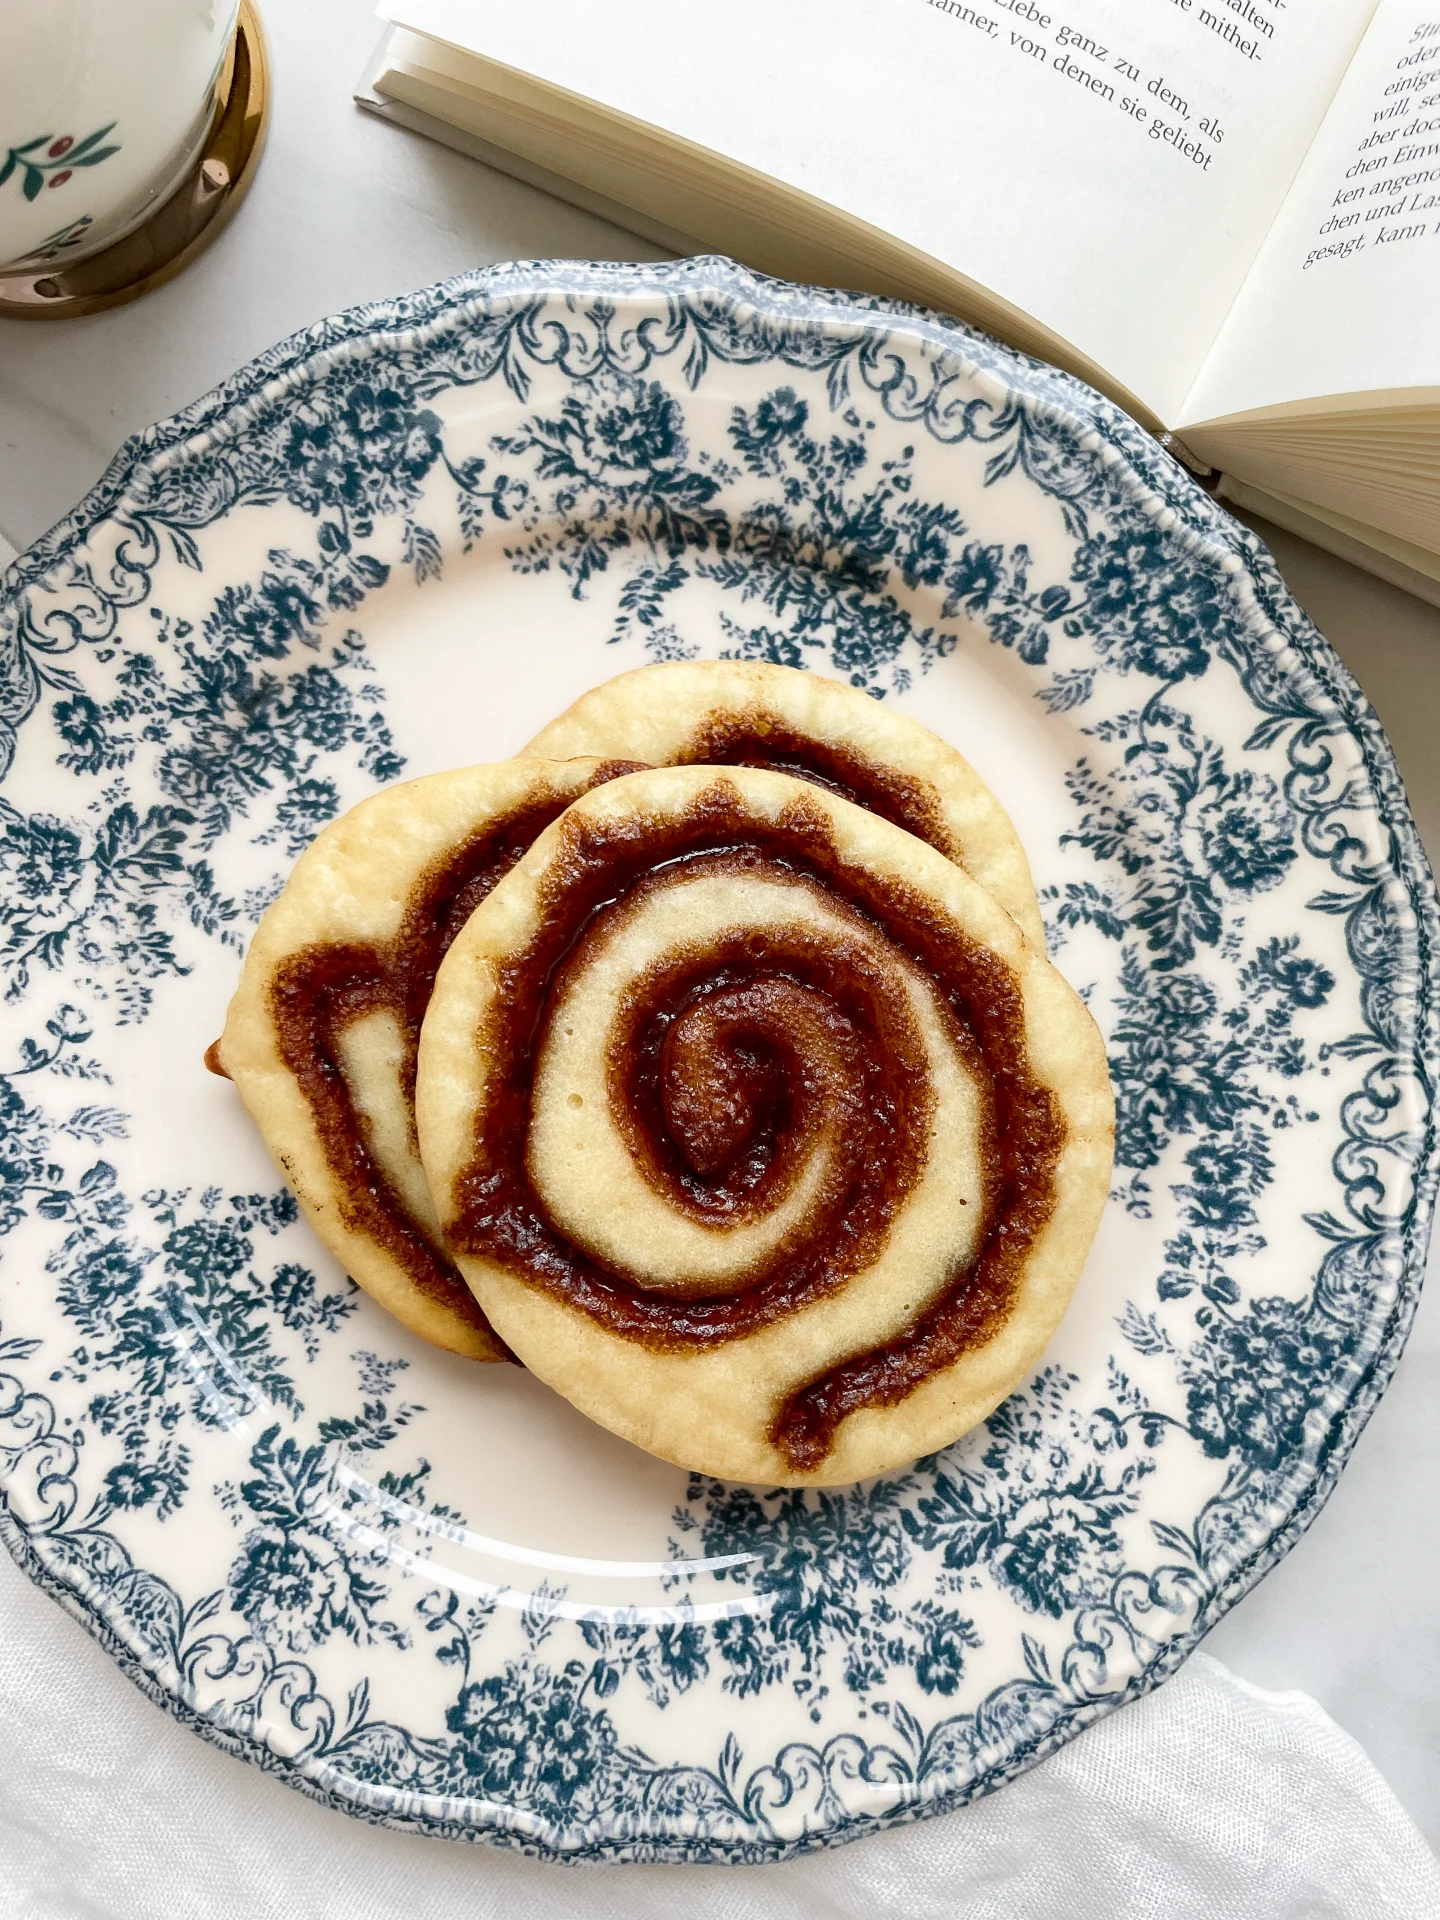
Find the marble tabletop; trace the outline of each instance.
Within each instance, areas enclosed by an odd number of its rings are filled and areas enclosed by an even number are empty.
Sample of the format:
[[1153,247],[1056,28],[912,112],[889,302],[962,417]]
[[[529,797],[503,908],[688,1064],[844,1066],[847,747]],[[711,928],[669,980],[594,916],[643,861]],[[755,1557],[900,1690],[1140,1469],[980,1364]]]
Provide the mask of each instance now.
[[[249,200],[218,244],[176,281],[117,313],[50,325],[0,321],[0,543],[23,549],[86,493],[126,436],[190,401],[278,338],[329,313],[501,258],[658,258],[650,244],[449,151],[372,119],[351,105],[351,91],[379,32],[368,0],[263,0],[274,68],[274,110],[269,147]],[[1286,1560],[1213,1631],[1206,1649],[1257,1684],[1308,1691],[1363,1745],[1435,1849],[1440,1850],[1440,1644],[1434,1604],[1440,1589],[1440,1302],[1433,1281],[1399,1369],[1331,1500]],[[1297,597],[1361,682],[1389,732],[1431,860],[1440,860],[1440,612],[1277,530],[1259,526]],[[86,1646],[82,1656],[104,1664],[99,1648]]]

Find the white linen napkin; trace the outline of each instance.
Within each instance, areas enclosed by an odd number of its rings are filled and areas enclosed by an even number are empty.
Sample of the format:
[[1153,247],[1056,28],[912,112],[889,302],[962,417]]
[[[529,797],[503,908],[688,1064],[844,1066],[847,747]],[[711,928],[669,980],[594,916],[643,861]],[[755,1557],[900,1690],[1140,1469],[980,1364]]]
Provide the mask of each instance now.
[[69,1617],[26,1581],[0,1548],[0,1914],[35,1920],[383,1920],[767,1920],[1293,1920],[1438,1920],[1440,1865],[1363,1752],[1305,1693],[1265,1693],[1201,1653],[1157,1693],[1105,1719],[1035,1770],[965,1810],[779,1865],[752,1869],[624,1866],[553,1867],[494,1849],[374,1829],[320,1807],[207,1745],[145,1700]]

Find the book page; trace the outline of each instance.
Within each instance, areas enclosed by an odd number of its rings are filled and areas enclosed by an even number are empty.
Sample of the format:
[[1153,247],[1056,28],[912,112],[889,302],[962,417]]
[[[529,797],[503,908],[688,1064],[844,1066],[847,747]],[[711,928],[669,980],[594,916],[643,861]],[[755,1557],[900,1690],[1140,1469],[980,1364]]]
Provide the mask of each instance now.
[[1396,405],[1415,402],[1414,388],[1440,388],[1440,0],[1382,0],[1265,245],[1180,415],[1182,425],[1331,395],[1391,393]]
[[1372,0],[728,0],[722,12],[700,0],[672,0],[662,14],[577,0],[533,0],[524,8],[489,0],[386,0],[381,16],[544,80],[729,157],[842,208],[986,286],[1073,343],[1167,422],[1173,421],[1276,213],[1376,3]]

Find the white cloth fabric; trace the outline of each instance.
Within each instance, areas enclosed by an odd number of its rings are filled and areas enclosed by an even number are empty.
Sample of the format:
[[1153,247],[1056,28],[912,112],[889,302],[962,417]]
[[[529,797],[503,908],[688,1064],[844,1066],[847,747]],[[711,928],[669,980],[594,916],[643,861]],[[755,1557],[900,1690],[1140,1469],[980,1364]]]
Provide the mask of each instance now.
[[1440,1920],[1440,1866],[1361,1749],[1305,1693],[1264,1693],[1201,1653],[1157,1693],[1104,1720],[1037,1769],[968,1809],[780,1865],[752,1869],[624,1866],[554,1867],[493,1849],[378,1830],[322,1808],[205,1744],[145,1700],[71,1619],[26,1581],[0,1549],[0,1916],[20,1920],[474,1920],[1003,1920]]

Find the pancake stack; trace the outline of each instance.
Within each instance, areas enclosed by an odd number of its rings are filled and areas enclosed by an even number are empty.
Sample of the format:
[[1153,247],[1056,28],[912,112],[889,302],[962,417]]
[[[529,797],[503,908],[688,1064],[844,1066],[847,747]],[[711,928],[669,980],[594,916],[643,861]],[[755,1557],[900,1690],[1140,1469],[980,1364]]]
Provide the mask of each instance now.
[[1048,961],[1025,853],[1005,812],[965,759],[926,729],[843,684],[786,668],[724,661],[647,667],[593,689],[513,760],[401,784],[363,803],[319,835],[258,927],[213,1063],[231,1077],[319,1235],[364,1288],[422,1337],[480,1360],[515,1358],[602,1426],[683,1467],[728,1479],[784,1485],[849,1483],[933,1453],[978,1423],[1033,1369],[1071,1300],[1109,1188],[1114,1114],[1102,1040],[1085,1007]]

